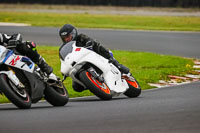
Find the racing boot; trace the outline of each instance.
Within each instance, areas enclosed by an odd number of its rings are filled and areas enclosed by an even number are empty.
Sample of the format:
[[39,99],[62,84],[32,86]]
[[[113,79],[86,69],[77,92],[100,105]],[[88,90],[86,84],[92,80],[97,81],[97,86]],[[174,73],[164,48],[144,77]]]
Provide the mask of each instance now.
[[108,61],[117,67],[121,72],[121,73],[128,74],[130,70],[128,70],[130,69],[125,66],[119,63],[116,59],[112,58]]
[[40,56],[39,62],[37,64],[43,72],[44,72],[48,75],[49,75],[53,72],[53,68],[47,64],[43,58],[41,57]]

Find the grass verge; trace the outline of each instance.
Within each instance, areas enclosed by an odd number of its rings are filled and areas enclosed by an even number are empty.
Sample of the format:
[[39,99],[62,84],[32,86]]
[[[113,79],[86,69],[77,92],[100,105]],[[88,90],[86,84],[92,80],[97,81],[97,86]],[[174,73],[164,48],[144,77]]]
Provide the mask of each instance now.
[[50,26],[61,27],[63,24],[68,23],[72,24],[80,28],[102,28],[121,29],[142,30],[158,30],[179,31],[200,31],[200,17],[186,17],[164,16],[139,16],[125,15],[127,16],[121,15],[107,15],[87,14],[89,13],[81,14],[68,14],[48,13],[44,13],[22,12],[10,12],[0,11],[0,22],[8,22],[25,23],[30,24],[33,26]]
[[[183,75],[192,70],[193,62],[192,60],[186,59],[180,57],[163,55],[145,52],[140,52],[124,51],[114,50],[113,53],[115,58],[121,63],[130,68],[131,71],[135,78],[137,79],[141,86],[143,90],[153,88],[147,84],[149,83],[158,82],[158,80],[162,79],[167,80],[167,75],[171,74],[176,75]],[[51,46],[39,46],[38,49],[39,52],[54,69],[54,71],[59,77],[63,77],[62,76],[60,72],[60,62],[58,54],[58,51],[59,47]],[[85,91],[81,93],[78,93],[72,90],[72,82],[71,78],[66,78],[68,79],[64,81],[64,83],[69,93],[70,97],[72,97],[87,96],[92,95],[89,91]],[[9,101],[5,98],[6,97],[0,95],[0,103],[7,102]]]

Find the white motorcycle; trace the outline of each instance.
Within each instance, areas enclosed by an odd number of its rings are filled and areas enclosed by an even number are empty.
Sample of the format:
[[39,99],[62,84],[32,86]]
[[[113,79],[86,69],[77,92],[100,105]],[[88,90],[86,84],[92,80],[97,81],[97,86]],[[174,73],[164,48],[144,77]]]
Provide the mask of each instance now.
[[68,101],[68,93],[63,84],[54,74],[50,74],[51,78],[50,78],[36,66],[35,65],[28,57],[20,55],[15,49],[16,46],[11,46],[9,50],[5,47],[0,45],[0,94],[4,93],[7,98],[14,104],[18,107],[24,109],[30,108],[32,103],[36,103],[37,102],[42,98],[44,97],[49,103],[55,106],[64,106]]
[[86,89],[88,89],[94,94],[98,97],[103,100],[108,100],[112,99],[113,96],[117,96],[123,93],[124,94],[129,97],[137,97],[141,94],[141,90],[140,86],[137,81],[133,76],[129,75],[122,75],[118,68],[111,63],[109,63],[109,60],[105,58],[91,50],[87,48],[81,47],[77,47],[76,45],[76,41],[72,41],[60,47],[59,53],[61,61],[61,72],[64,76],[64,79],[69,76],[73,79],[72,80],[84,87]]

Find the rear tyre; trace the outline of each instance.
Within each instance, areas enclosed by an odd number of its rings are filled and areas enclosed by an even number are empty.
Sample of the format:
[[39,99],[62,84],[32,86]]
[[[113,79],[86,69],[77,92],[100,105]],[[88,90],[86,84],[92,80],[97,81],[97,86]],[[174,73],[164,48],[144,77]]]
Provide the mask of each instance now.
[[85,71],[82,71],[79,75],[80,80],[81,80],[90,91],[98,97],[103,100],[108,100],[112,99],[112,97],[111,92],[109,88],[106,84],[107,83],[101,83],[96,79],[88,72],[84,70]]
[[68,103],[69,97],[68,98],[68,93],[65,87],[64,88],[64,84],[62,88],[48,85],[47,86],[44,92],[45,96],[45,98],[51,105],[56,106],[63,106]]
[[126,79],[126,80],[128,84],[129,88],[124,94],[125,95],[128,97],[133,98],[138,97],[141,93],[141,88],[138,82],[137,81],[136,79],[133,83],[133,81],[130,81]]
[[0,74],[0,88],[1,90],[8,99],[19,108],[22,109],[27,109],[31,107],[31,99],[26,90],[27,89],[21,89],[16,86],[15,85],[7,76],[8,75],[2,74]]

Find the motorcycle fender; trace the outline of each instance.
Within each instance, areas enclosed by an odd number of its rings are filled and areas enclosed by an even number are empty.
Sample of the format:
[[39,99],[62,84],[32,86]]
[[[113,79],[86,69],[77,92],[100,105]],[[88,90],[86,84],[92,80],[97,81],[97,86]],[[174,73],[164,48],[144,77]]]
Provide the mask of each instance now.
[[[70,71],[72,68],[72,67],[69,63],[69,62],[61,60],[60,59],[61,63],[61,73],[66,75],[67,74],[68,75]],[[67,66],[69,67],[66,67]]]
[[17,86],[19,86],[20,82],[16,75],[15,75],[13,71],[9,70],[11,71],[1,71],[0,74],[6,74],[11,81]]

